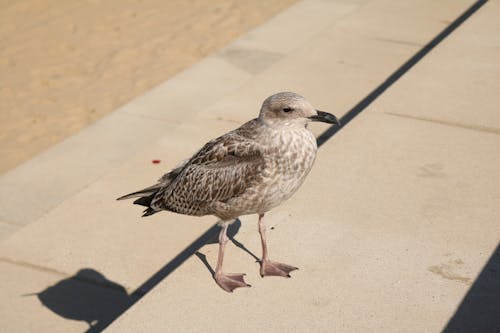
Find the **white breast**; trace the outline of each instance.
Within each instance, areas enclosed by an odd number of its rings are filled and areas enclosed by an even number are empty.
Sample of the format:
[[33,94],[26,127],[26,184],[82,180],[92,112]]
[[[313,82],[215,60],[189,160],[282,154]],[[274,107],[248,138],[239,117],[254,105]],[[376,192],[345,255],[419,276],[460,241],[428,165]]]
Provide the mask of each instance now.
[[302,184],[311,169],[315,159],[317,150],[316,140],[313,134],[309,130],[304,127],[296,127],[289,129],[289,128],[273,133],[272,142],[268,142],[269,153],[266,159],[266,180],[267,186],[262,188],[262,197],[260,211],[265,212],[278,205],[292,196]]

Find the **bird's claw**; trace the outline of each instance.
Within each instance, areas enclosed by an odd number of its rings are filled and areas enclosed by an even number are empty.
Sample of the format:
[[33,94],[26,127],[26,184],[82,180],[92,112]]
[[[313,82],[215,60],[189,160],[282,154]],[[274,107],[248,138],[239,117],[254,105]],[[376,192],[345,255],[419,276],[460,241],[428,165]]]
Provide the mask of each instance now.
[[217,284],[224,290],[228,292],[233,292],[234,289],[241,287],[251,287],[251,285],[246,283],[244,279],[245,274],[234,274],[226,273],[228,274],[221,273],[217,273],[213,276]]
[[291,277],[289,273],[295,270],[298,270],[298,268],[293,266],[288,265],[283,263],[275,262],[268,260],[262,260],[261,263],[260,274],[262,277],[267,276],[274,276]]

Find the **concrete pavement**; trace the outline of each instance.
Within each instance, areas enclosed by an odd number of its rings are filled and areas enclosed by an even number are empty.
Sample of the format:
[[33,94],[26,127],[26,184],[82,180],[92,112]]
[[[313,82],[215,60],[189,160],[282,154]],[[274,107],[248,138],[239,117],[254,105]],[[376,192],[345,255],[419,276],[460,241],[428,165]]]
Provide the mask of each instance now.
[[[216,221],[213,217],[196,218],[163,213],[141,220],[139,207],[113,201],[118,195],[150,183],[205,142],[255,116],[263,98],[278,90],[292,90],[303,94],[316,105],[340,117],[471,5],[472,1],[365,1],[302,1],[184,73],[0,179],[1,220],[14,227],[0,244],[1,267],[7,299],[0,311],[8,332],[31,332],[35,326],[51,332],[85,331],[89,326],[83,319],[109,324],[108,332],[289,331],[439,331],[445,327],[499,242],[500,162],[500,122],[495,101],[499,86],[498,4],[490,1],[321,148],[311,175],[297,195],[268,215],[271,257],[301,267],[290,279],[260,278],[253,256],[232,245],[224,265],[228,271],[246,272],[253,287],[227,294],[218,289],[203,261],[213,268],[218,246],[196,244],[198,256],[178,256]],[[255,216],[244,216],[235,238],[257,257],[261,254]],[[43,307],[36,297],[21,296],[49,288],[53,306]],[[91,300],[72,303],[63,296],[80,289],[82,295],[97,295]],[[139,289],[159,270],[164,277],[155,288]],[[105,306],[100,317],[88,308],[97,301]],[[319,134],[326,128],[314,125],[313,131]],[[161,158],[162,164],[152,165],[152,158]]]

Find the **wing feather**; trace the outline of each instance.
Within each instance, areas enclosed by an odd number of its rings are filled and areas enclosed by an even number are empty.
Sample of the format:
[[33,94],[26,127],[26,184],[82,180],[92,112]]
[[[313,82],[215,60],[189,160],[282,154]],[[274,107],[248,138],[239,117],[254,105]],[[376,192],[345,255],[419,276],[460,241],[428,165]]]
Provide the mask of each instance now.
[[241,195],[258,180],[265,163],[260,145],[247,137],[243,137],[237,132],[232,132],[209,142],[184,165],[182,169],[169,185],[156,194],[152,201],[151,207],[156,210],[165,209],[183,214],[196,215],[212,214],[211,207],[214,202],[226,202],[230,199]]

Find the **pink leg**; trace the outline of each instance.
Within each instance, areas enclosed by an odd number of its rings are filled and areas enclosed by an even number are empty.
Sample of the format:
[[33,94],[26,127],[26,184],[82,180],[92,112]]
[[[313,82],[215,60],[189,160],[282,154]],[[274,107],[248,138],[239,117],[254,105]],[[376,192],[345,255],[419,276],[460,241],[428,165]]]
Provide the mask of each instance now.
[[217,265],[215,271],[214,278],[217,284],[224,290],[228,292],[233,292],[233,290],[239,287],[249,287],[251,286],[244,281],[244,274],[226,274],[222,272],[222,267],[225,248],[228,241],[228,238],[226,234],[229,223],[224,223],[219,235],[219,249],[218,260]]
[[264,214],[260,214],[258,223],[260,236],[261,236],[262,252],[262,257],[261,264],[260,273],[262,277],[267,276],[277,276],[290,277],[289,273],[294,270],[297,270],[298,268],[293,266],[269,260],[269,257],[267,248],[266,233],[265,235],[266,228],[263,221]]

